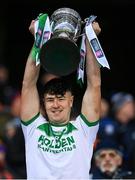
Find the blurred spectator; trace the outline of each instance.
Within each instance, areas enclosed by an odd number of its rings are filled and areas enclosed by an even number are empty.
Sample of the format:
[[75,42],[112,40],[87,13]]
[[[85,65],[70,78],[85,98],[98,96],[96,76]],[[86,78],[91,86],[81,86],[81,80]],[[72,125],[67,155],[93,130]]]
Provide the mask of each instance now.
[[9,122],[6,124],[5,139],[5,143],[7,148],[6,157],[7,162],[8,166],[12,169],[15,175],[15,178],[19,179],[26,178],[25,160],[25,155],[24,138],[22,133],[22,129],[16,126],[15,122],[13,121],[14,122]]
[[5,142],[7,149],[6,158],[8,166],[14,170],[15,176],[18,179],[26,178],[26,173],[25,156],[25,147],[24,138],[21,125],[20,122],[19,113],[20,115],[20,94],[16,94],[12,100],[11,107],[12,120],[11,118],[5,125],[5,137],[4,135]]
[[0,144],[0,179],[14,179],[15,177],[13,173],[9,168],[7,165],[5,157],[6,155],[6,149],[4,145],[2,144]]
[[125,177],[123,176],[128,176],[132,174],[131,172],[127,172],[122,170],[122,164],[123,158],[121,149],[120,149],[118,144],[114,141],[103,140],[103,141],[98,144],[97,145],[96,149],[94,153],[94,158],[95,166],[92,170],[91,175],[92,179],[118,179],[117,177],[119,177],[119,179],[122,179]]
[[19,93],[16,93],[11,99],[10,106],[8,107],[8,111],[6,111],[6,110],[3,106],[3,109],[0,113],[0,136],[3,136],[5,133],[5,124],[14,119],[15,122],[16,120],[16,123],[20,124],[19,114],[20,110],[20,97]]
[[126,164],[125,162],[125,166],[127,163],[127,169],[131,170],[130,169],[130,164],[128,164],[129,157],[133,150],[133,148],[135,145],[135,107],[134,98],[131,94],[122,92],[120,92],[115,94],[114,94],[111,99],[113,116],[118,125],[118,139],[119,143],[123,146],[125,150],[124,157]]
[[114,115],[114,116],[118,121],[119,122],[123,124],[127,124],[129,122],[134,118],[135,118],[135,110],[134,97],[130,94],[123,92],[119,92],[115,94],[114,94],[111,99],[112,107],[112,111]]
[[108,100],[104,98],[102,98],[101,101],[101,119],[99,129],[97,136],[98,141],[100,141],[106,139],[115,140],[113,141],[117,140],[117,136],[118,128],[117,122],[115,121],[114,120],[110,115],[110,104]]
[[3,134],[4,128],[5,123],[9,121],[10,120],[12,116],[10,112],[10,107],[12,100],[12,99],[16,93],[16,90],[10,85],[9,84],[9,72],[5,65],[0,64],[0,136],[4,135]]
[[1,63],[0,66],[0,96],[3,97],[3,104],[7,105],[8,106],[10,105],[12,98],[14,94],[15,93],[16,93],[15,89],[9,84],[9,72],[6,66],[2,65]]

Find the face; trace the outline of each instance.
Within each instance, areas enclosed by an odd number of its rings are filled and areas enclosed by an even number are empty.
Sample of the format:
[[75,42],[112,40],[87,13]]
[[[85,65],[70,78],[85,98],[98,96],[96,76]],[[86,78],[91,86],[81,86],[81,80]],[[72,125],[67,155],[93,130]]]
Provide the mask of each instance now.
[[69,121],[70,117],[71,108],[73,103],[73,97],[71,93],[72,92],[66,92],[63,96],[61,95],[57,95],[45,94],[44,97],[44,104],[45,108],[48,118],[51,123],[60,124],[65,124]]
[[108,173],[112,173],[115,172],[116,169],[120,166],[122,162],[122,158],[121,157],[116,151],[112,150],[102,150],[96,158],[96,163],[98,167],[99,167],[102,172],[110,174]]
[[117,114],[117,116],[120,122],[125,123],[126,123],[131,120],[131,119],[135,117],[135,113],[134,102],[128,102],[124,104],[119,110]]

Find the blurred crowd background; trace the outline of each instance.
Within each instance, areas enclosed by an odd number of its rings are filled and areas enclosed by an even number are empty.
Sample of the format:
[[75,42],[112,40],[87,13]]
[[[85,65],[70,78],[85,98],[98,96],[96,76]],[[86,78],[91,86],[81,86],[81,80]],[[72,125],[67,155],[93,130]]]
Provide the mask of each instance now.
[[[106,178],[106,179],[114,177],[120,168],[120,173],[126,172],[123,176],[128,175],[132,177],[131,174],[135,172],[135,102],[134,95],[128,92],[121,91],[119,92],[112,93],[106,96],[102,96],[101,107],[101,115],[100,126],[96,141],[94,147],[94,154],[92,162],[92,170],[90,171],[90,175],[94,179]],[[0,65],[0,178],[18,178],[16,179],[26,178],[25,150],[24,138],[21,127],[19,114],[20,110],[20,90],[13,88],[9,81],[8,82],[9,76],[8,68],[4,65]],[[74,86],[75,90],[75,94],[77,98],[75,98],[75,104],[76,108],[74,109],[72,118],[74,119],[77,116],[80,109],[81,100],[81,96],[84,93],[80,93],[81,88],[78,85]],[[120,159],[120,164],[117,158],[115,162],[111,162],[111,157],[113,161],[115,157],[110,154],[108,159],[106,159],[106,150],[118,152]],[[47,73],[41,72],[38,84],[39,92],[42,88],[42,86],[46,81]],[[100,158],[101,149],[104,153]],[[101,160],[105,161],[104,163],[100,162]],[[105,177],[103,173],[107,173]]]
[[[49,1],[27,2],[25,0],[22,2],[18,1],[6,2],[6,0],[0,8],[0,20],[1,24],[0,29],[0,107],[0,179],[26,179],[25,148],[24,139],[21,127],[19,114],[20,108],[20,97],[22,78],[27,57],[33,42],[33,38],[29,32],[28,29],[31,20],[36,18],[39,13],[46,12],[50,15],[55,9],[62,7],[69,7],[78,11],[83,19],[92,14],[97,15],[102,31],[100,38],[101,43],[110,65],[111,70],[102,69],[102,104],[100,127],[94,147],[94,153],[92,163],[92,168],[90,172],[90,178],[97,179],[106,179],[135,178],[135,97],[134,74],[134,67],[135,63],[134,58],[134,30],[133,28],[135,4],[134,0],[112,0],[108,2],[93,0],[91,2],[84,0],[83,2],[79,1],[70,2],[62,1],[53,2]],[[74,111],[74,116],[76,116],[80,107],[81,98],[80,93],[75,102],[77,107]],[[40,88],[45,80],[45,75],[43,71],[39,80]],[[76,86],[76,93],[79,93],[80,87]]]

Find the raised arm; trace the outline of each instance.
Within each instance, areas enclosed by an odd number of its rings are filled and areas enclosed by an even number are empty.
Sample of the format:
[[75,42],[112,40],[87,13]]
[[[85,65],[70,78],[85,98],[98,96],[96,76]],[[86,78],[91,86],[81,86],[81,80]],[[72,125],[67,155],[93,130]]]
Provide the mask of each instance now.
[[[87,37],[86,39],[86,67],[87,83],[87,87],[83,98],[82,105],[81,113],[86,117],[89,122],[93,122],[99,120],[100,116],[101,96],[101,91],[100,87],[101,85],[100,68],[97,62],[90,46]],[[98,23],[96,22],[94,22],[93,25],[94,31],[95,29],[96,34],[99,34],[101,30]]]
[[[36,66],[35,61],[32,57],[32,52],[30,52],[29,57],[28,57],[25,69],[23,81],[22,85],[21,98],[21,113],[20,111],[21,119],[24,121],[30,120],[33,117],[39,112],[40,108],[39,97],[37,89],[37,80],[39,75],[40,65]],[[33,34],[34,28],[34,21],[32,21],[30,26],[29,29]]]

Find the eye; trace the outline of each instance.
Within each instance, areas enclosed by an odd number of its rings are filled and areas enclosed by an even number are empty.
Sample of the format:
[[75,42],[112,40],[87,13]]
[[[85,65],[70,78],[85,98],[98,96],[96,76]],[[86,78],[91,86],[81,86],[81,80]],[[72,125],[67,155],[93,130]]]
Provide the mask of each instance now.
[[59,97],[60,102],[61,101],[66,99],[63,97]]
[[107,154],[101,154],[99,157],[102,159],[104,159],[106,155]]
[[113,158],[116,157],[116,154],[112,153],[108,154],[111,155],[109,156]]
[[55,100],[52,98],[48,98],[47,97],[46,102],[53,102]]

